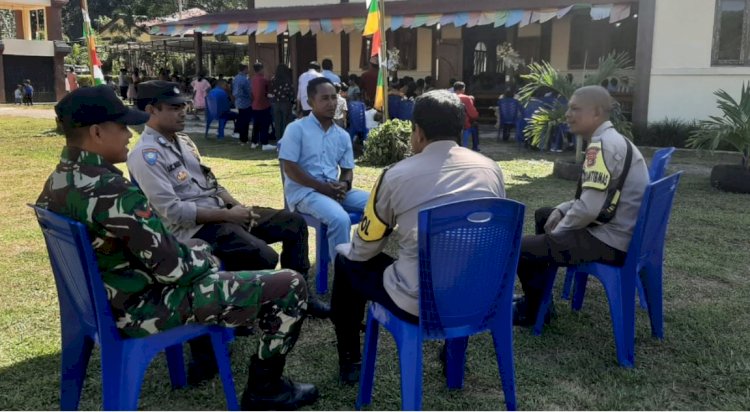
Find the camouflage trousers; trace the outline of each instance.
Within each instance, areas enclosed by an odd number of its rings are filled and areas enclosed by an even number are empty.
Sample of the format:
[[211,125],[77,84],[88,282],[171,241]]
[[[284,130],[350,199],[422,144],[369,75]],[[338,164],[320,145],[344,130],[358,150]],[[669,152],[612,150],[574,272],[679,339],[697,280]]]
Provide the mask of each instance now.
[[307,303],[307,286],[301,274],[291,270],[280,270],[223,272],[214,273],[202,279],[194,285],[189,297],[193,316],[189,321],[204,324],[216,324],[228,327],[253,326],[257,318],[260,333],[259,344],[257,354],[260,359],[266,359],[279,355],[284,355],[293,347],[299,335]]

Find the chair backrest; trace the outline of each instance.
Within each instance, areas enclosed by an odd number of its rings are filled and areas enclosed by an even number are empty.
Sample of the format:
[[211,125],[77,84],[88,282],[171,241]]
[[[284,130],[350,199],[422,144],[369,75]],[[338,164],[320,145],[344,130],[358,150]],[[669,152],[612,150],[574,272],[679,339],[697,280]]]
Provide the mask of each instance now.
[[542,107],[543,103],[540,99],[532,98],[527,104],[523,110],[523,118],[528,121],[540,107]]
[[650,181],[654,182],[664,177],[666,170],[670,163],[672,154],[677,150],[673,147],[669,147],[660,149],[654,153],[649,169]]
[[418,234],[420,269],[420,323],[424,336],[433,339],[463,336],[485,330],[503,304],[506,310],[511,311],[513,287],[519,255],[525,205],[511,200],[494,198],[482,198],[447,204],[425,209],[419,212]]
[[658,261],[662,260],[664,252],[666,233],[675,195],[682,172],[680,172],[651,183],[647,186],[639,212],[638,221],[636,225],[627,255],[626,266],[638,267],[641,262],[654,258]]
[[403,99],[401,96],[395,95],[387,95],[388,103],[388,119],[398,119],[401,113],[401,106]]
[[102,344],[106,342],[121,339],[112,315],[110,306],[99,271],[95,255],[85,226],[81,223],[37,206],[31,206],[35,211],[37,219],[44,236],[58,292],[61,315],[68,325],[78,325],[86,334],[97,336]]
[[348,106],[349,118],[349,128],[350,132],[354,134],[359,133],[363,134],[364,139],[366,132],[366,122],[365,113],[366,109],[364,103],[360,101],[350,101]]

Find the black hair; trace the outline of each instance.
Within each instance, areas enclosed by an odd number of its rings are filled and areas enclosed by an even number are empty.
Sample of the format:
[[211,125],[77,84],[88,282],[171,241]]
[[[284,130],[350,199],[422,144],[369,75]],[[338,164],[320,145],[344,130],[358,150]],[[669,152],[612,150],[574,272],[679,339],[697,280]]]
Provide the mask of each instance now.
[[464,82],[458,81],[457,81],[452,84],[454,91],[459,90],[465,90],[466,86]]
[[416,82],[412,81],[406,83],[406,88],[405,96],[408,98],[413,98],[417,96],[417,86]]
[[419,78],[421,79],[416,80],[416,85],[419,87],[424,87],[425,83],[425,80],[423,78]]
[[277,67],[274,76],[274,82],[277,84],[283,84],[292,83],[292,72],[286,64],[281,63]]
[[66,125],[57,119],[56,119],[62,130],[66,140],[66,145],[73,146],[80,146],[84,142],[86,135],[89,131],[90,126],[80,127],[74,127],[70,125]]
[[254,71],[257,73],[261,72],[262,71],[264,66],[263,65],[261,62],[256,62],[253,66]]
[[515,95],[514,94],[512,89],[507,89],[504,94],[504,97],[509,98],[511,98]]
[[[241,72],[247,69],[248,67],[248,65],[244,64],[240,64],[239,67],[239,72]],[[220,74],[219,76],[221,76]]]
[[423,130],[426,138],[430,141],[445,140],[458,141],[464,126],[465,114],[464,106],[456,95],[446,90],[435,90],[423,94],[415,100],[413,115],[413,122]]
[[611,78],[609,82],[611,86],[616,87],[618,84],[618,79],[616,78]]
[[310,80],[307,86],[307,94],[309,99],[311,99],[317,94],[317,90],[318,86],[325,83],[330,84],[335,87],[334,83],[330,79],[323,77],[319,77],[314,79]]
[[333,63],[331,59],[325,58],[327,59],[322,60],[322,68],[325,70],[333,70]]

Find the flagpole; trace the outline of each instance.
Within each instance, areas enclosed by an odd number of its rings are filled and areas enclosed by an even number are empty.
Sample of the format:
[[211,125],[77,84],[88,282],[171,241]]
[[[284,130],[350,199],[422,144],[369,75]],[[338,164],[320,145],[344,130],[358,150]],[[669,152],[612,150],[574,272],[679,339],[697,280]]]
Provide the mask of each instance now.
[[382,72],[383,80],[382,84],[383,102],[383,120],[388,121],[388,96],[387,92],[388,88],[388,75],[387,52],[387,46],[385,26],[385,0],[371,0],[374,1],[379,1],[380,16],[380,20],[379,24],[381,36],[381,43],[379,59],[379,68]]
[[92,78],[95,82],[94,75],[93,60],[90,51],[89,43],[91,34],[91,27],[89,23],[86,18],[88,15],[88,9],[87,0],[81,0],[80,2],[82,10],[83,16],[83,23],[86,27],[86,31],[88,34],[85,40],[87,44],[86,44],[88,52],[88,57],[89,68]]

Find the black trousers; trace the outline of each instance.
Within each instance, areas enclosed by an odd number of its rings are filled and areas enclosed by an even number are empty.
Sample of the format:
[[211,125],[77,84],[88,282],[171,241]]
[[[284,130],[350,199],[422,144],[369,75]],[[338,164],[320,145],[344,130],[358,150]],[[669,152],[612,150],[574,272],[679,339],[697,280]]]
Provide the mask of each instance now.
[[503,141],[508,141],[510,137],[512,129],[514,129],[515,125],[513,124],[502,124],[501,128],[502,130],[502,137]]
[[120,94],[123,100],[127,100],[127,94],[128,86],[119,86],[119,88]]
[[583,263],[598,262],[619,266],[623,265],[627,254],[604,243],[592,235],[585,229],[574,230],[551,234],[544,234],[544,226],[554,208],[540,208],[535,213],[535,225],[536,235],[526,236],[522,239],[521,252],[518,268],[518,276],[527,300],[528,315],[534,318],[541,303],[544,291],[549,279],[555,273],[550,270],[554,266],[569,266]]
[[251,142],[255,144],[267,145],[269,142],[269,128],[271,125],[271,107],[261,110],[253,110],[252,115],[254,124],[252,133]]
[[238,109],[238,116],[236,121],[235,128],[240,136],[239,140],[244,143],[248,143],[249,130],[249,126],[252,119],[253,112],[251,107],[243,109]]
[[394,259],[386,254],[382,253],[367,261],[361,262],[352,261],[338,254],[335,263],[335,278],[332,292],[331,305],[331,318],[335,327],[340,360],[345,353],[349,358],[360,359],[360,326],[364,316],[366,302],[371,301],[379,303],[400,319],[413,323],[419,323],[419,318],[399,308],[386,291],[383,285],[383,273],[386,268],[393,263]]
[[306,278],[310,265],[308,254],[308,231],[306,223],[302,217],[292,212],[267,208],[253,207],[254,212],[261,216],[257,225],[249,231],[245,228],[239,225],[231,223],[207,224],[202,227],[194,237],[205,241],[212,245],[215,255],[220,258],[224,265],[224,270],[229,271],[274,269],[279,261],[279,256],[268,244],[282,241],[281,267],[294,270],[300,273]]

